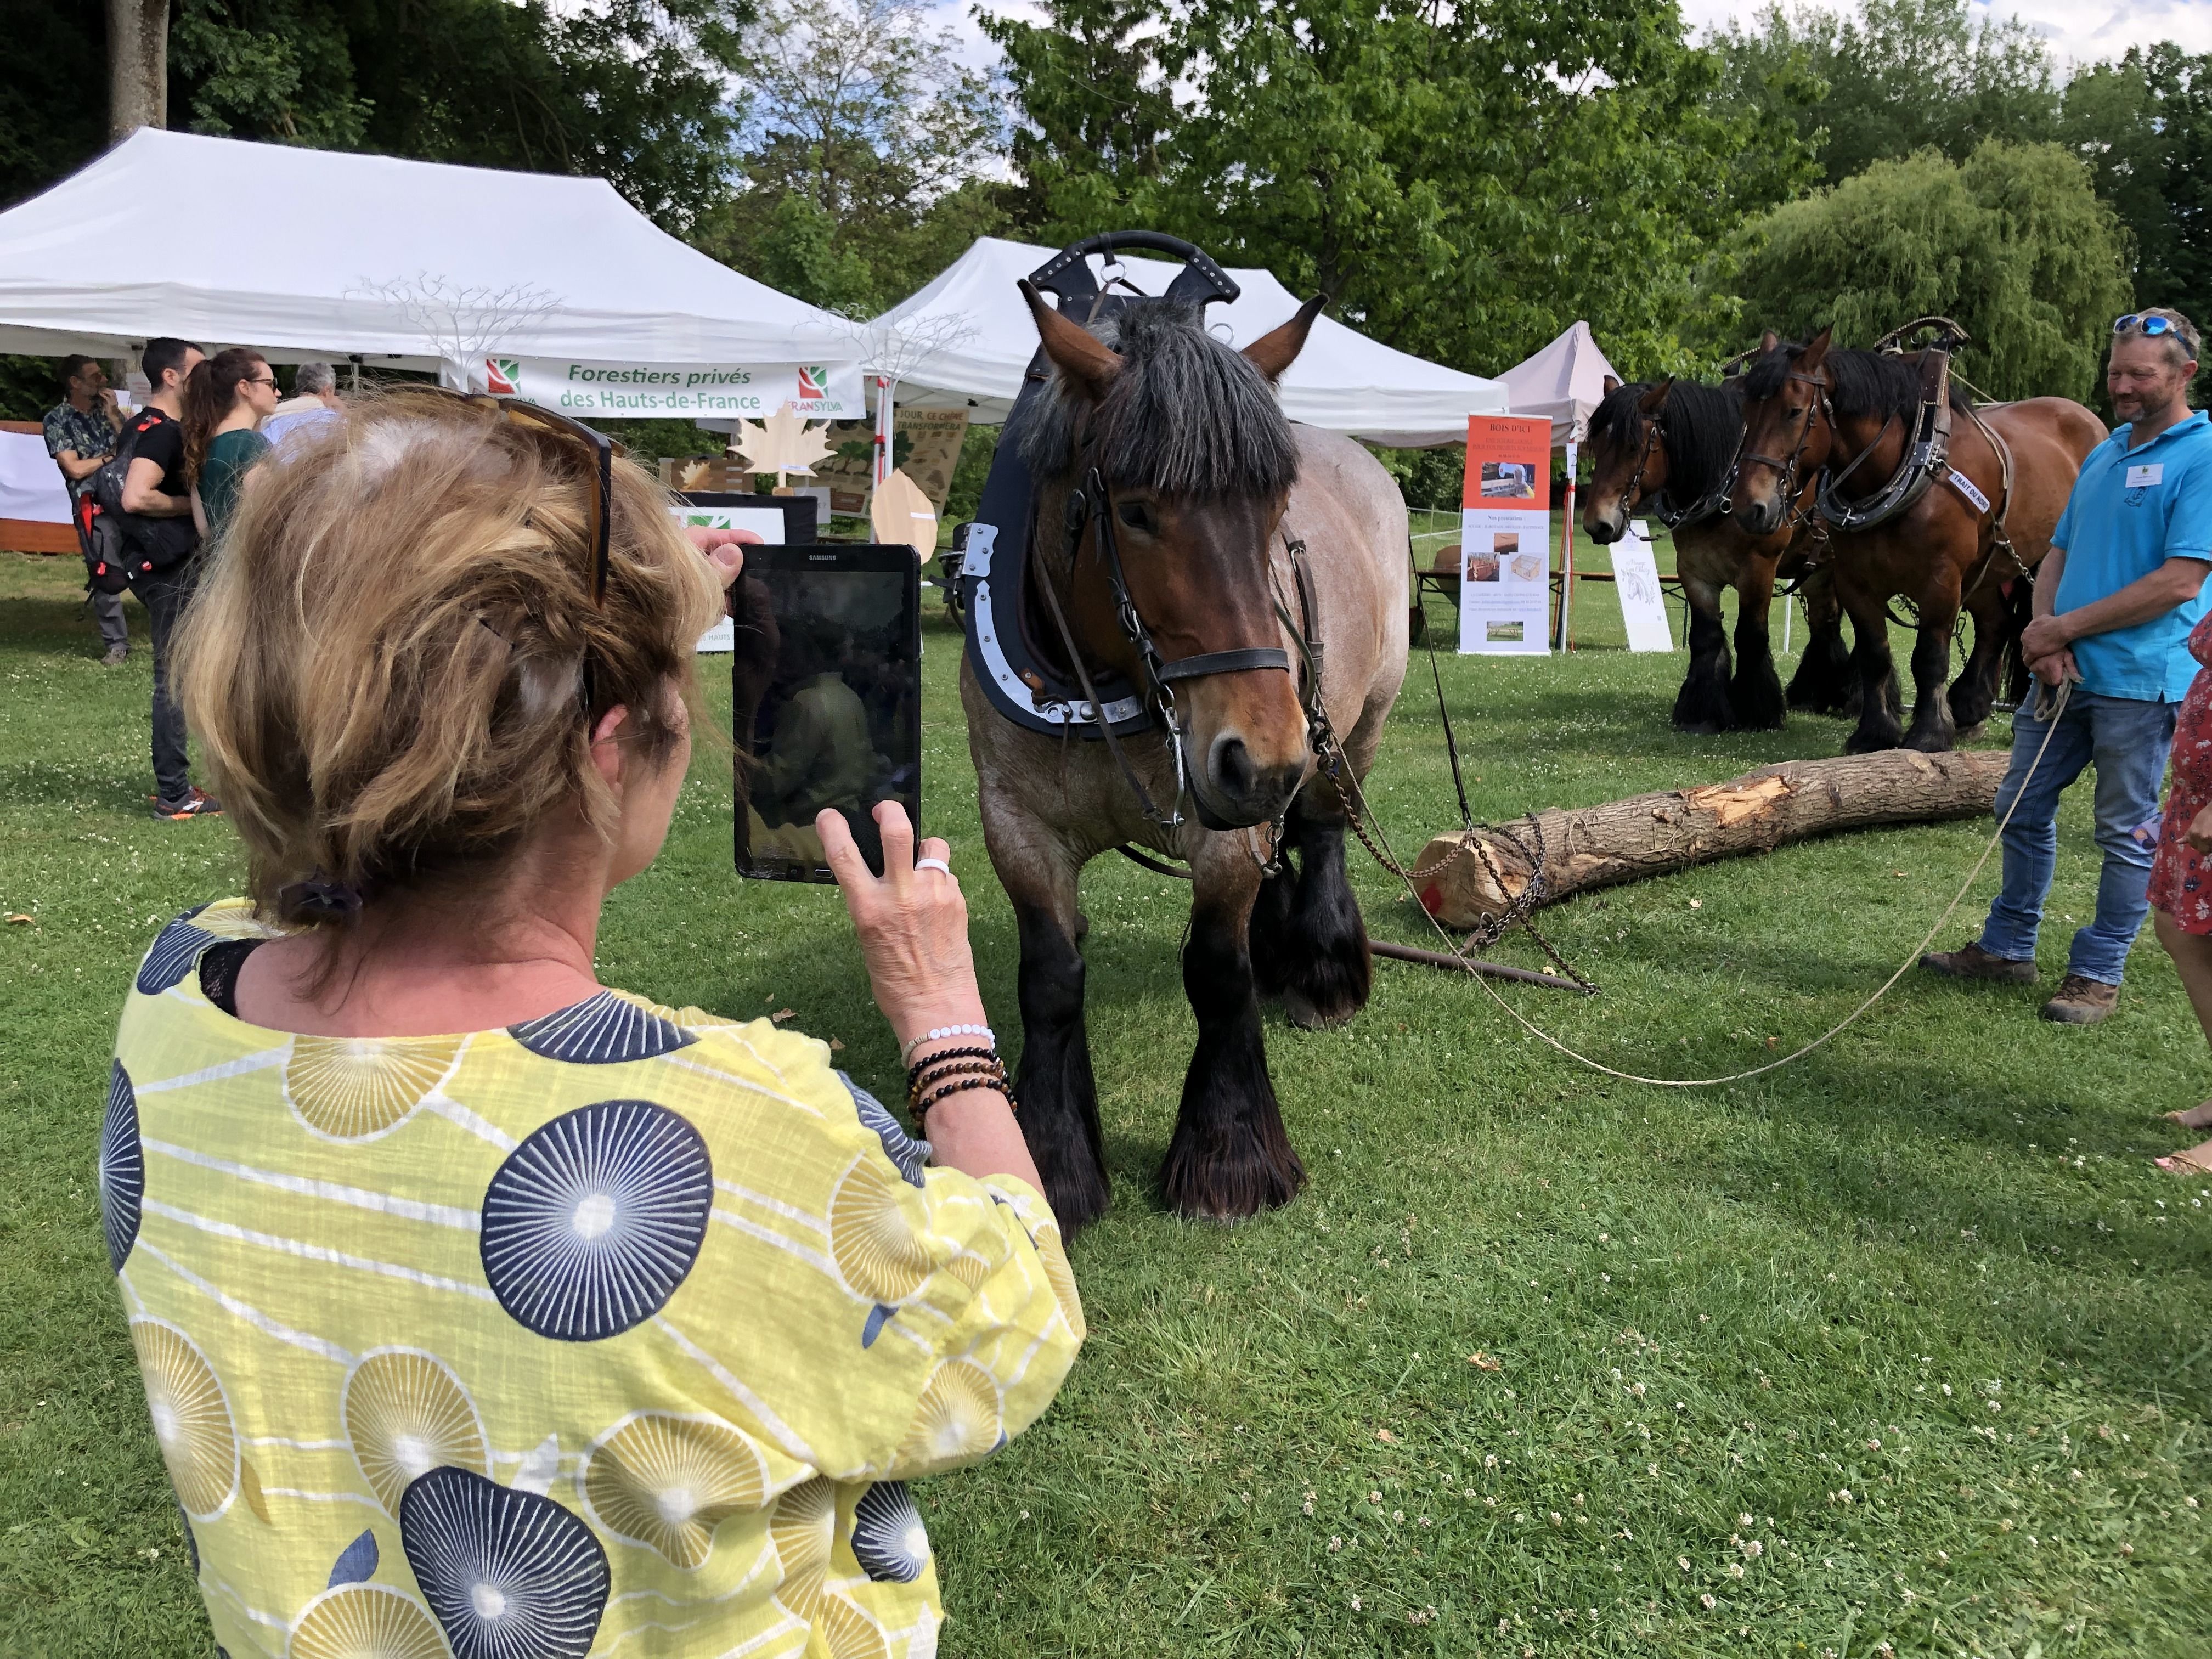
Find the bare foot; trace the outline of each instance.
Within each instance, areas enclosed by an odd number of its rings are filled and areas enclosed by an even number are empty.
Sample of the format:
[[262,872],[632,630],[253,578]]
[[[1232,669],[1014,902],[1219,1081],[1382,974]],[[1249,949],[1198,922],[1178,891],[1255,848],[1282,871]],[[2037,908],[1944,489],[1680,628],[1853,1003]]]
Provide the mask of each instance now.
[[2212,1100],[2208,1100],[2193,1108],[2164,1114],[2165,1120],[2191,1129],[2212,1128]]
[[2154,1160],[2156,1166],[2171,1173],[2191,1176],[2212,1176],[2212,1139],[2183,1152]]

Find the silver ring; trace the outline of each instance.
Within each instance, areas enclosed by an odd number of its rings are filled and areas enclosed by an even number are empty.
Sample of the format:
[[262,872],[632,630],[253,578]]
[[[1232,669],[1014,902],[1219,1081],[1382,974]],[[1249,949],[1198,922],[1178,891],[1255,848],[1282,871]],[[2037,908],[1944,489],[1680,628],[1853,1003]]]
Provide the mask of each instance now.
[[952,873],[946,861],[937,858],[923,858],[916,860],[914,867],[917,871],[927,869],[933,869],[949,876]]

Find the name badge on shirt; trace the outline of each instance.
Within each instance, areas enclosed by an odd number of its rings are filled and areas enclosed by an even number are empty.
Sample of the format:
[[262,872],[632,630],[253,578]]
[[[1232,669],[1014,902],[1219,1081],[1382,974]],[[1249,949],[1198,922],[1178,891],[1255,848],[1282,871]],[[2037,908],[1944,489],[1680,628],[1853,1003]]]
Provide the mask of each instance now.
[[2126,470],[2125,486],[2130,489],[2160,485],[2162,481],[2162,462],[2130,465]]

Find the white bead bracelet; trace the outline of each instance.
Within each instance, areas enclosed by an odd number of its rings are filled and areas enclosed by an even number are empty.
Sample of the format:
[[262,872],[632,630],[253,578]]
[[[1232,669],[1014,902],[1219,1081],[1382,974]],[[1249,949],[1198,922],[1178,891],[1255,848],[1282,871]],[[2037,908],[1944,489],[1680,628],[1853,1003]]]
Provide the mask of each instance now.
[[915,1051],[926,1042],[957,1036],[980,1036],[995,1047],[995,1035],[988,1026],[972,1024],[959,1024],[929,1030],[908,1042],[904,1046],[902,1055],[902,1064],[910,1064]]

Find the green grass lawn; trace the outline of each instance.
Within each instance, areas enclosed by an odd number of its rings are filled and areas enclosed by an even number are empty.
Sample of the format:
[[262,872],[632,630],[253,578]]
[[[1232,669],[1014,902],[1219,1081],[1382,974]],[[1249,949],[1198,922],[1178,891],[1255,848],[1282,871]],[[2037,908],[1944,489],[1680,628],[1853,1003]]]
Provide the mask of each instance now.
[[[1117,1203],[1075,1250],[1092,1336],[1062,1399],[1036,1429],[982,1468],[924,1488],[958,1655],[2202,1655],[2210,1633],[2207,1183],[2165,1177],[2148,1160],[2186,1139],[2155,1115],[2206,1094],[2212,1066],[2169,966],[2146,937],[2118,1016],[2092,1030],[2043,1024],[2027,988],[1960,988],[1911,977],[1851,1032],[1788,1071],[1718,1091],[1641,1090],[1577,1068],[1520,1033],[1470,984],[1381,962],[1373,1005],[1346,1029],[1310,1035],[1268,1018],[1273,1076],[1313,1182],[1288,1209],[1232,1230],[1171,1219],[1153,1187],[1194,1030],[1176,968],[1187,890],[1109,858],[1088,873],[1090,1024]],[[100,1237],[91,1171],[115,1019],[137,957],[167,916],[237,887],[236,844],[223,823],[156,823],[147,816],[147,658],[105,672],[67,561],[0,561],[0,909],[31,917],[0,933],[0,1654],[157,1656],[212,1654]],[[1836,839],[1573,901],[1542,923],[1601,995],[1505,987],[1512,1003],[1584,1051],[1639,1071],[1701,1076],[1786,1052],[1844,1013],[1917,940],[1974,859],[1986,823]],[[1443,659],[1476,811],[1488,818],[1727,777],[1771,759],[1835,753],[1843,726],[1802,717],[1780,733],[1686,738],[1665,723],[1682,659],[1628,656],[1609,589],[1587,589],[1570,659]],[[702,759],[659,865],[611,900],[602,949],[608,981],[743,1015],[789,1006],[869,1084],[893,1086],[896,1066],[834,891],[736,881],[729,872],[728,780]],[[957,636],[931,623],[926,814],[967,872],[986,997],[1010,1025],[1017,957],[1010,908],[985,872],[954,682]],[[1369,791],[1401,855],[1456,820],[1425,661],[1417,660]],[[2068,803],[2044,993],[2095,884],[2085,787]],[[1425,929],[1355,848],[1353,877],[1376,934],[1418,943]],[[1525,939],[1497,953],[1540,966]]]

